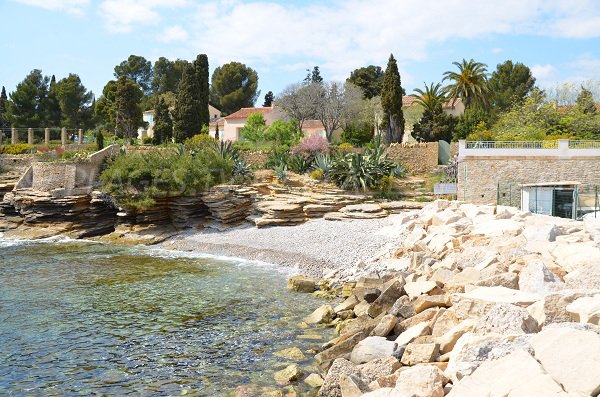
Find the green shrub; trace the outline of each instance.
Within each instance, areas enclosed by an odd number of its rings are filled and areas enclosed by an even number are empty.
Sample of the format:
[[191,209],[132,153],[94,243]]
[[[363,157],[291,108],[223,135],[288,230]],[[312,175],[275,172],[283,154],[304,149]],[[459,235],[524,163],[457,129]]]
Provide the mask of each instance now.
[[310,173],[310,177],[313,179],[318,180],[323,180],[324,178],[324,172],[320,169],[315,169]]
[[310,159],[308,159],[301,155],[295,155],[290,157],[287,164],[290,170],[298,174],[303,174],[307,172],[311,168],[312,162]]
[[95,135],[96,141],[96,148],[98,152],[104,148],[104,136],[102,132],[101,131],[97,131]]
[[147,137],[147,136],[143,138],[142,139],[142,144],[145,145],[152,145],[153,143],[153,138],[151,137]]
[[184,141],[184,146],[190,151],[194,152],[206,149],[212,147],[217,141],[216,139],[207,134],[198,134],[189,138]]
[[350,144],[356,147],[363,147],[371,141],[373,137],[373,133],[369,124],[365,123],[360,123],[358,124],[353,124],[347,125],[341,135],[342,142]]
[[2,153],[12,155],[17,155],[33,153],[35,149],[32,145],[21,143],[17,143],[19,144],[13,144],[5,146],[4,147]]
[[266,168],[275,168],[281,165],[287,165],[290,159],[289,151],[285,150],[279,150],[277,149],[270,152],[267,158],[265,165]]
[[284,164],[280,164],[274,168],[274,174],[276,178],[279,182],[284,183],[287,181],[288,177],[287,165]]
[[384,176],[389,176],[394,174],[396,166],[393,162],[387,159],[383,145],[373,149],[368,149],[363,153],[349,153],[339,157],[333,163],[331,174],[331,180],[342,188],[350,190],[361,190],[365,191],[369,189],[376,188]]

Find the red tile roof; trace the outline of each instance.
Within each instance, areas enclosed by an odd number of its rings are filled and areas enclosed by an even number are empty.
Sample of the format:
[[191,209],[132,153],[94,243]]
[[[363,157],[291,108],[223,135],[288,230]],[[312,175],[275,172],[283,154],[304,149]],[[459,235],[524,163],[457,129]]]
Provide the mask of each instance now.
[[225,117],[225,119],[229,120],[238,119],[246,119],[250,114],[255,113],[261,113],[264,115],[271,112],[274,109],[271,107],[253,107],[249,108],[243,108]]

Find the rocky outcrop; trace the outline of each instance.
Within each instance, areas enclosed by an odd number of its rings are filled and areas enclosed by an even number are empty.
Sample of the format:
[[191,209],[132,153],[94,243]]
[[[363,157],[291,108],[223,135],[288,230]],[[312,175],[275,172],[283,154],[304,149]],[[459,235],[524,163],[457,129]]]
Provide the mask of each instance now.
[[[341,269],[330,273],[325,281],[344,298],[334,305],[330,322],[320,315],[320,322],[334,326],[340,335],[327,343],[316,357],[325,378],[323,390],[340,390],[332,395],[325,391],[319,395],[411,396],[597,396],[600,392],[600,373],[595,372],[600,366],[600,329],[597,325],[600,317],[600,285],[594,281],[600,268],[596,226],[569,220],[533,215],[505,207],[475,206],[458,202],[438,201],[423,208],[418,215],[405,220],[406,237],[391,259],[386,256],[350,269]],[[392,360],[398,367],[393,373],[373,379],[367,378],[357,368],[363,365],[369,365],[379,360]],[[365,204],[349,208],[349,213],[360,207],[364,213],[377,213],[376,205]],[[346,369],[344,375],[329,374],[340,369],[328,366],[342,358]],[[400,272],[381,266],[390,261],[400,261],[405,265]]]

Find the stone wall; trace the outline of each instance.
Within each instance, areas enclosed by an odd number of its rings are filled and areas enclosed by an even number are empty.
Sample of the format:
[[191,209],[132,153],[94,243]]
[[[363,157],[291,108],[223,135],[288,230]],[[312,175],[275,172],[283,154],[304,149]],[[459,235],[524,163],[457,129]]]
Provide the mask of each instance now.
[[417,174],[428,173],[436,169],[438,162],[438,142],[429,142],[427,143],[404,144],[392,145],[387,149],[387,153],[390,159],[401,163],[409,172]]
[[240,151],[241,156],[248,164],[252,166],[263,167],[268,157],[269,153],[265,151]]
[[0,167],[4,168],[13,169],[21,169],[25,170],[26,168],[30,166],[34,158],[34,155],[12,155],[0,154]]
[[[491,158],[467,158],[460,161],[458,169],[458,199],[478,204],[497,203],[499,182],[501,186],[501,193],[507,193],[509,183],[517,184],[542,183],[565,181],[573,181],[593,185],[600,185],[600,157],[590,158],[564,159],[539,157],[535,158]],[[520,203],[520,199],[512,199],[513,203]]]

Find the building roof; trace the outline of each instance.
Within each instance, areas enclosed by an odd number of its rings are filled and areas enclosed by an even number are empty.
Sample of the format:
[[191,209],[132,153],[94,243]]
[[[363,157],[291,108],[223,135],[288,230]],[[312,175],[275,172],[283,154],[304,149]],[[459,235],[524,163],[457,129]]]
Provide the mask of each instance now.
[[[452,109],[457,106],[457,105],[462,103],[462,98],[457,98],[453,100],[451,98],[442,105],[443,109]],[[405,107],[409,107],[414,105],[418,99],[417,97],[412,96],[408,95],[410,96],[403,96],[402,101],[402,106]]]
[[264,115],[271,112],[273,109],[273,107],[251,107],[249,108],[243,108],[225,117],[226,120],[242,119],[246,119],[250,114],[255,113],[260,113]]
[[321,121],[319,120],[305,120],[302,125],[302,128],[305,129],[323,129],[324,127]]

